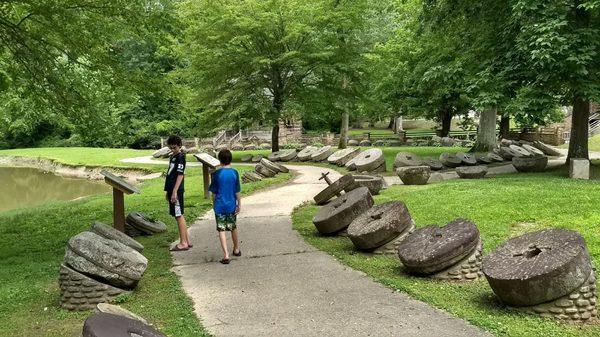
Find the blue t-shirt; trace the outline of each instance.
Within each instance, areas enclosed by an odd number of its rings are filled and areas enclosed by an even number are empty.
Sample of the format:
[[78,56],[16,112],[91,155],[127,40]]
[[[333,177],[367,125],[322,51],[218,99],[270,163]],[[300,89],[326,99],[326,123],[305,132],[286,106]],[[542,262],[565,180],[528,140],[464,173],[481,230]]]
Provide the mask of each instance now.
[[237,206],[236,193],[241,191],[239,176],[238,172],[234,169],[230,168],[221,168],[214,172],[212,175],[211,183],[209,189],[215,196],[214,206],[213,207],[216,214],[230,214],[235,213],[236,207]]

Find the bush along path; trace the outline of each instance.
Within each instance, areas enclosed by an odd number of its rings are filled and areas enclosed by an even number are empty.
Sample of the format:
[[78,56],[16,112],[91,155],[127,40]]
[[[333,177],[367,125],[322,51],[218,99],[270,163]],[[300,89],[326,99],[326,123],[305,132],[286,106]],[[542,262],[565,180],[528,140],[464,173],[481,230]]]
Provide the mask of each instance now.
[[[326,186],[320,178],[322,167],[290,166],[298,174],[292,183],[245,197],[242,201],[242,212],[238,218],[243,257],[234,258],[228,266],[217,262],[222,258],[215,227],[214,216],[210,210],[190,228],[190,236],[196,247],[190,251],[173,253],[174,270],[181,278],[185,292],[193,299],[196,314],[201,318],[208,332],[217,336],[261,335],[278,336],[321,336],[325,335],[348,336],[483,336],[488,335],[464,321],[409,297],[402,293],[392,291],[361,273],[344,266],[328,254],[316,250],[304,242],[297,232],[292,230],[291,214],[296,206],[310,200]],[[332,173],[332,181],[340,176]]]

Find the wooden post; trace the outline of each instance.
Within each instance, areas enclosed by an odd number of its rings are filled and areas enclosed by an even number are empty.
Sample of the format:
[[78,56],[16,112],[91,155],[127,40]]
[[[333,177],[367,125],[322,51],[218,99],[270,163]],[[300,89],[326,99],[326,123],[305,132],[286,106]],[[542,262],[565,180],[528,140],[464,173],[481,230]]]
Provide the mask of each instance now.
[[124,232],[125,228],[125,216],[124,199],[124,195],[122,191],[116,188],[113,188],[113,222],[115,229],[120,230],[118,231]]
[[204,191],[204,197],[205,199],[209,199],[210,197],[209,189],[210,181],[210,176],[209,169],[207,165],[203,163],[202,166],[203,177]]

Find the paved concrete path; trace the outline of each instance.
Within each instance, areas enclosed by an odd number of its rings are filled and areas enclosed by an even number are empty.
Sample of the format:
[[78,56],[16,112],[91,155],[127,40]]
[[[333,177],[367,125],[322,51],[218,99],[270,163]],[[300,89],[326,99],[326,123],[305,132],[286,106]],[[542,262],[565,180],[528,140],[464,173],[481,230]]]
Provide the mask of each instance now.
[[190,233],[194,248],[186,252],[173,253],[175,265],[173,269],[181,278],[186,293],[193,299],[195,311],[208,331],[216,336],[488,336],[484,332],[462,320],[387,288],[361,273],[344,266],[332,257],[309,246],[292,228],[290,215],[294,207],[310,199],[325,186],[318,179],[323,168],[288,165],[297,175],[292,183],[261,192],[244,198],[238,222],[240,230],[242,257],[236,258],[228,265],[219,264],[221,256],[212,211],[191,225]]

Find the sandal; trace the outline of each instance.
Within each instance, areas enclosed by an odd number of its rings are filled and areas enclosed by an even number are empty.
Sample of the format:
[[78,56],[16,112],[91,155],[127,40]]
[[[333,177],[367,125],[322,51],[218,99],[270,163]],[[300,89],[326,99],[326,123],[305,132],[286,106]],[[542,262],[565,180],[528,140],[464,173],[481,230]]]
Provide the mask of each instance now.
[[223,264],[228,264],[230,263],[230,259],[226,259],[224,258],[220,260],[220,263]]
[[234,251],[231,253],[235,256],[238,257],[242,256],[242,254],[241,250],[238,250],[237,254],[234,249]]
[[174,247],[169,250],[172,252],[181,251],[185,251],[189,250],[189,246],[184,248],[182,248],[177,245],[174,246]]
[[192,248],[195,246],[193,244],[189,243],[188,244],[188,248]]

